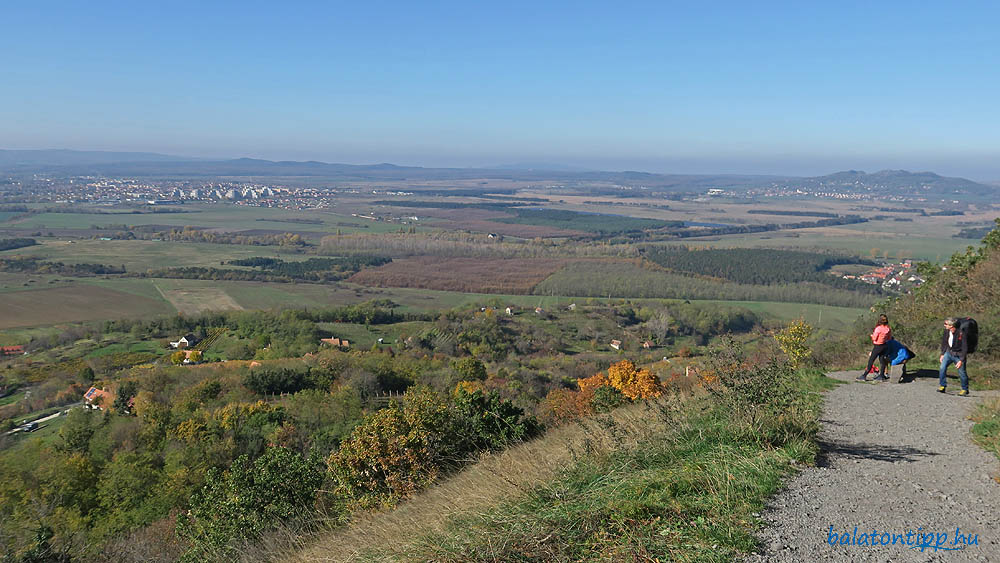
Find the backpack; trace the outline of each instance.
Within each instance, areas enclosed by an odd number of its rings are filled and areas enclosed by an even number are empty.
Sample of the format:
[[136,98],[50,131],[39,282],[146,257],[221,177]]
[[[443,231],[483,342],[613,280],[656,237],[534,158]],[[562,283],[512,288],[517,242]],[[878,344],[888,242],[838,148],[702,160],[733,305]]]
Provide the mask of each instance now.
[[978,325],[976,320],[970,317],[959,318],[958,329],[966,340],[967,344],[967,351],[971,353],[975,352],[978,344]]

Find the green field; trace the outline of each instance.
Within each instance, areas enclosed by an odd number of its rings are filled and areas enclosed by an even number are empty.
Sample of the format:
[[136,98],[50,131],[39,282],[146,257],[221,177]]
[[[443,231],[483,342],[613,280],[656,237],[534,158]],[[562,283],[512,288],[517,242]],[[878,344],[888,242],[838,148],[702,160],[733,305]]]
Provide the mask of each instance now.
[[39,246],[1,252],[0,257],[14,255],[36,256],[44,260],[68,263],[94,263],[116,265],[124,265],[128,272],[141,272],[155,268],[187,266],[220,267],[220,263],[229,260],[259,256],[270,257],[279,257],[284,260],[298,260],[307,258],[294,250],[273,246],[257,246],[161,241],[129,240],[112,240],[106,241],[89,239],[72,241],[49,239],[43,239]]
[[240,206],[229,204],[192,204],[181,206],[187,213],[39,213],[6,225],[22,229],[90,229],[95,226],[120,225],[161,225],[178,227],[193,226],[231,231],[246,230],[266,230],[316,233],[317,237],[338,232],[364,232],[371,233],[396,231],[400,228],[399,224],[372,221],[334,212],[318,210],[293,210]]
[[886,251],[890,259],[907,258],[937,262],[946,261],[951,255],[976,243],[967,239],[960,239],[947,236],[926,236],[899,234],[892,235],[860,233],[856,234],[842,234],[846,230],[833,234],[817,229],[804,229],[796,231],[787,231],[746,235],[734,235],[709,239],[689,239],[682,242],[688,246],[699,247],[729,248],[733,247],[754,248],[781,248],[834,250],[857,256],[871,257],[873,249],[877,249],[876,256],[881,258]]
[[[219,308],[267,309],[336,307],[376,299],[390,299],[399,304],[402,312],[436,311],[458,307],[477,308],[488,304],[511,305],[523,309],[565,307],[574,302],[603,302],[607,298],[525,295],[478,294],[404,288],[378,289],[343,283],[332,285],[171,279],[98,278],[94,277],[69,282],[59,281],[53,289],[45,285],[43,289],[12,287],[4,294],[23,306],[27,305],[34,312],[18,314],[17,320],[0,321],[0,328],[43,326],[76,320],[81,321],[173,313],[178,309],[167,299],[175,292],[188,292],[188,302],[205,304],[198,310],[206,310],[224,294],[237,306],[225,304]],[[698,302],[746,307],[767,317],[782,320],[804,317],[807,321],[832,330],[844,329],[863,310],[850,308],[807,304],[750,301],[692,300]],[[73,295],[88,296],[92,293],[111,304],[104,306],[97,304],[89,313],[85,303],[67,302]],[[4,340],[14,344],[26,342],[36,331],[21,330],[16,334],[4,334]],[[631,299],[637,303],[671,302],[669,299]],[[127,309],[132,305],[139,307],[134,312]]]
[[709,303],[728,306],[744,307],[760,315],[766,319],[772,319],[785,323],[798,319],[802,319],[813,326],[833,331],[844,331],[850,328],[857,319],[868,311],[867,309],[828,306],[824,305],[793,303],[740,301],[690,300],[692,304]]
[[9,395],[0,399],[0,406],[11,404],[19,400],[24,397],[24,392],[22,391],[20,392],[16,392]]
[[37,326],[73,322],[147,316],[172,313],[174,309],[164,301],[82,283],[75,286],[33,289],[15,292],[7,292],[2,295],[3,314],[0,318],[0,329]]
[[61,287],[74,282],[64,280],[56,276],[0,272],[0,295],[11,292],[19,292],[31,288],[31,289],[45,287]]
[[51,327],[38,326],[40,327],[34,327],[11,329],[7,329],[0,333],[0,345],[5,346],[11,345],[26,344],[35,338],[45,338],[56,335],[59,330]]
[[549,209],[536,209],[532,208],[524,209],[517,208],[509,210],[517,217],[496,219],[497,222],[512,224],[537,225],[561,229],[583,231],[595,233],[617,233],[647,229],[661,228],[669,224],[661,220],[637,218],[621,215],[586,213],[565,210]]
[[86,355],[87,358],[94,358],[114,354],[134,353],[141,352],[160,354],[164,348],[152,341],[140,341],[131,343],[119,343],[101,346]]

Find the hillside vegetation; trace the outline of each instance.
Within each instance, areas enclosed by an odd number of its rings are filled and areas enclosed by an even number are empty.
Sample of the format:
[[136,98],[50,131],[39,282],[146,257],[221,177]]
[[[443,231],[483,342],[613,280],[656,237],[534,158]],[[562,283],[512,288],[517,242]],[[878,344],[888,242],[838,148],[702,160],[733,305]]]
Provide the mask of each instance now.
[[755,547],[751,532],[759,525],[756,514],[787,472],[814,460],[819,400],[815,391],[832,385],[816,371],[793,372],[787,362],[758,363],[743,356],[738,345],[728,343],[714,352],[710,371],[674,389],[669,395],[554,430],[544,437],[483,462],[389,513],[362,519],[342,529],[311,534],[306,538],[275,537],[244,556],[244,560],[270,559],[284,552],[283,559],[385,561],[664,560],[726,561]]
[[[183,557],[193,561],[232,556],[280,523],[307,517],[345,521],[357,514],[390,508],[475,461],[480,455],[500,450],[577,419],[665,393],[712,339],[729,332],[752,338],[762,319],[746,309],[703,304],[672,303],[648,305],[585,303],[550,311],[513,309],[508,316],[501,303],[432,313],[398,313],[394,302],[380,301],[345,307],[309,310],[220,312],[92,323],[29,333],[19,340],[28,354],[4,358],[0,375],[0,520],[0,551],[12,562],[51,560],[168,561]],[[107,393],[90,410],[77,406],[91,385]],[[191,355],[168,347],[183,334],[198,340]],[[357,350],[341,340],[354,335],[367,336],[367,349]],[[23,428],[23,422],[43,419],[35,432]],[[652,363],[668,355],[674,361]]]

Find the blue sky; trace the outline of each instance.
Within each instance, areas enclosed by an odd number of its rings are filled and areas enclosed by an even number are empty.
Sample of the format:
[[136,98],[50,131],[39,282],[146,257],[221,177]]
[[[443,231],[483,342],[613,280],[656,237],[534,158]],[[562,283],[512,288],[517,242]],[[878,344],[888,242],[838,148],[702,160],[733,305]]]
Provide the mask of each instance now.
[[821,174],[840,169],[910,168],[1000,181],[1000,47],[995,30],[1000,10],[995,3],[874,3],[744,2],[684,3],[662,2],[363,2],[85,2],[40,0],[2,4],[0,19],[0,148],[58,148],[153,151],[195,156],[317,160],[355,163],[388,162],[433,166],[474,166],[521,162],[561,163],[590,168],[686,172]]

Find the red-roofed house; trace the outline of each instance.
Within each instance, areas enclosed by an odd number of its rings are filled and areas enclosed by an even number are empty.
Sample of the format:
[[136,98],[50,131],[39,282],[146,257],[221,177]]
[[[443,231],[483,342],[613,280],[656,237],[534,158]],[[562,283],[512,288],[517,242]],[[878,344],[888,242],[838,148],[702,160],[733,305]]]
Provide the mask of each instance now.
[[84,395],[84,399],[88,406],[99,408],[105,408],[111,406],[114,400],[112,394],[104,390],[91,387]]
[[21,345],[15,345],[11,346],[0,346],[0,356],[9,356],[20,355],[24,354],[24,347]]

